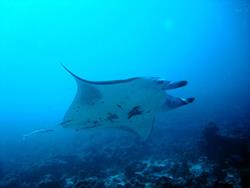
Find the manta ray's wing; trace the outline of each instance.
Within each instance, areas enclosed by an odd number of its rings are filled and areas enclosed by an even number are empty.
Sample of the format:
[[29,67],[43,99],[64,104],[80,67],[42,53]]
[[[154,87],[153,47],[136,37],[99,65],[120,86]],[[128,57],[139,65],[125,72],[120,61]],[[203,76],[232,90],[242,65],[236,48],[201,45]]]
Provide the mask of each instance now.
[[151,132],[156,112],[157,112],[166,99],[166,95],[164,90],[160,90],[154,82],[150,79],[136,77],[124,80],[107,81],[99,82],[95,82],[82,79],[66,69],[76,80],[78,87],[77,93],[71,105],[66,113],[63,122],[60,124],[64,127],[74,128],[78,130],[80,129],[108,127],[116,128],[133,132],[140,136],[142,139],[146,139]]

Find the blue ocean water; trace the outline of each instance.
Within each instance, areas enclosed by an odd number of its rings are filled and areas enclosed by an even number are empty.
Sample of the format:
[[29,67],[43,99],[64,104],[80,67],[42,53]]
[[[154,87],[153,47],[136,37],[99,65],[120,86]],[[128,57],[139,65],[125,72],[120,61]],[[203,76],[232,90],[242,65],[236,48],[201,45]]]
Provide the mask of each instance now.
[[[202,134],[203,129],[211,120],[222,130],[224,137],[231,135],[230,130],[238,128],[238,132],[249,132],[250,116],[250,78],[250,4],[248,0],[235,0],[171,1],[165,0],[143,1],[123,0],[119,1],[105,0],[63,0],[59,1],[53,0],[1,0],[0,5],[0,144],[0,187],[43,187],[42,183],[52,179],[63,187],[80,187],[79,182],[90,177],[97,177],[99,181],[103,180],[106,187],[117,187],[110,178],[122,172],[126,165],[129,173],[138,170],[124,164],[132,161],[139,161],[151,159],[151,163],[161,159],[160,169],[165,165],[164,174],[169,168],[170,161],[179,159],[172,157],[188,150],[193,152],[187,160],[191,171],[200,167],[189,165],[200,160],[196,145]],[[59,124],[72,101],[77,89],[74,79],[62,68],[61,62],[73,72],[84,79],[97,81],[123,79],[139,76],[158,76],[171,81],[187,80],[189,84],[184,88],[170,91],[170,94],[180,97],[196,97],[194,103],[167,113],[159,113],[152,134],[146,144],[135,139],[132,135],[115,130],[106,130],[94,132],[84,130],[79,132],[62,128]],[[54,132],[33,136],[23,141],[23,135],[44,128],[56,129]],[[244,178],[237,167],[236,171],[240,176],[240,183],[234,182],[229,185],[244,185]],[[127,187],[131,180],[127,177],[118,179]],[[143,147],[138,154],[131,154],[135,145]],[[147,180],[139,182],[142,184],[151,183],[153,187],[158,180]],[[110,171],[103,175],[103,169],[109,168],[102,164],[110,164]],[[81,166],[84,159],[89,165]],[[86,171],[92,171],[87,176]],[[15,180],[10,183],[10,177]],[[157,173],[153,169],[151,174]],[[185,177],[179,173],[178,177]],[[48,163],[53,165],[46,167]]]

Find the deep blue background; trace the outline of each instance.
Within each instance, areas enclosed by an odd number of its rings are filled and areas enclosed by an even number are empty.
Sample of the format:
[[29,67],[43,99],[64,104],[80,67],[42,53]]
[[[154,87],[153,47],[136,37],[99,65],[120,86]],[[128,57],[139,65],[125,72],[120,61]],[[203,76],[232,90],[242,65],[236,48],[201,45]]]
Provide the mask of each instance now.
[[[76,92],[76,86],[73,79],[60,66],[61,61],[72,71],[83,78],[93,80],[100,80],[119,79],[137,76],[159,76],[173,81],[186,79],[191,84],[187,87],[170,93],[180,96],[195,96],[197,99],[194,104],[182,108],[170,113],[169,118],[174,118],[176,122],[196,123],[202,125],[206,122],[212,120],[227,122],[246,118],[249,114],[250,74],[250,54],[249,17],[250,7],[247,1],[230,0],[205,0],[201,1],[189,0],[168,1],[158,0],[151,1],[133,0],[87,0],[83,1],[77,0],[36,0],[0,0],[0,145],[1,149],[11,146],[15,147],[16,142],[20,142],[23,134],[39,128],[57,127]],[[7,151],[0,150],[1,154]]]

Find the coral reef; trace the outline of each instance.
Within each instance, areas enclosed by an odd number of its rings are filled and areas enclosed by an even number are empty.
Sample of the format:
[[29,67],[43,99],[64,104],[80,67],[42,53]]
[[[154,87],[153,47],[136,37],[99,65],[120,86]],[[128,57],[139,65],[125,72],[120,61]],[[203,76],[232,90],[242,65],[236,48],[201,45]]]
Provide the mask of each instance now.
[[209,122],[207,126],[202,132],[203,136],[203,140],[201,140],[199,147],[201,152],[204,154],[210,159],[218,162],[222,165],[227,165],[240,168],[240,167],[249,166],[250,164],[250,142],[249,137],[233,137],[232,135],[228,136],[223,135],[219,133],[219,129],[217,125],[213,122]]
[[[37,161],[28,165],[24,165],[16,172],[3,174],[0,180],[0,188],[103,188],[107,187],[116,188],[128,188],[132,187],[141,188],[151,188],[156,187],[161,188],[168,187],[172,188],[186,187],[249,187],[250,174],[249,151],[249,136],[241,137],[229,135],[222,135],[218,127],[215,123],[211,122],[202,130],[199,142],[197,137],[194,139],[187,139],[190,135],[186,134],[179,139],[179,143],[174,139],[169,138],[157,135],[157,139],[153,139],[147,142],[140,142],[136,141],[136,144],[124,137],[124,139],[109,141],[109,144],[97,144],[92,147],[88,147],[81,151],[70,154],[51,155],[46,159]],[[198,142],[198,146],[194,144]]]

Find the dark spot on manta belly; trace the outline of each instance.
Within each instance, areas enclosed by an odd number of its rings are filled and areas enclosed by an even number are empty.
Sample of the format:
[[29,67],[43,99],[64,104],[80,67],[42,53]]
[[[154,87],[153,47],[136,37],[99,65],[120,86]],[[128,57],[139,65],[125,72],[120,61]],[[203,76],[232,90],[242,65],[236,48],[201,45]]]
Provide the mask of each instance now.
[[109,111],[107,118],[105,119],[111,122],[114,122],[114,120],[119,119],[118,115],[113,113],[110,113]]
[[122,111],[123,109],[123,107],[119,104],[117,104],[117,107],[121,109]]
[[133,116],[140,115],[145,111],[141,110],[141,107],[140,106],[136,106],[134,107],[129,111],[128,115],[128,119],[132,118]]
[[89,127],[98,127],[102,125],[100,121],[96,120],[93,120],[91,126]]

